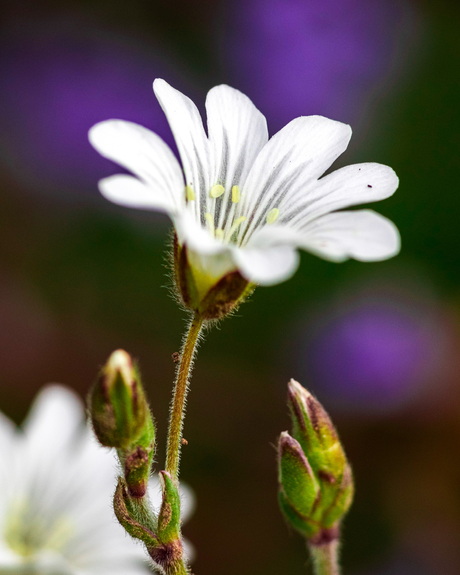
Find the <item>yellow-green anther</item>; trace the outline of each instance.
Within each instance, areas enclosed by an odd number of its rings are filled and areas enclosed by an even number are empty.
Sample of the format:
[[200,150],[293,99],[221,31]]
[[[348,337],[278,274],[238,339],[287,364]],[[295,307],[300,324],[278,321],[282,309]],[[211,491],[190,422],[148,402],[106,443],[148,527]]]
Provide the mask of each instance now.
[[266,221],[268,224],[272,224],[278,219],[280,211],[278,208],[273,208],[268,212],[266,217]]
[[224,237],[224,230],[220,228],[219,228],[215,230],[215,237],[219,239],[223,239]]
[[186,199],[189,201],[191,201],[195,200],[195,194],[193,188],[189,185],[188,184],[185,188]]
[[238,203],[240,200],[240,190],[239,186],[235,185],[233,185],[231,190],[232,194],[232,202],[234,203]]
[[213,186],[210,191],[210,196],[213,198],[217,198],[224,194],[225,190],[224,186],[221,185],[221,184],[217,184]]

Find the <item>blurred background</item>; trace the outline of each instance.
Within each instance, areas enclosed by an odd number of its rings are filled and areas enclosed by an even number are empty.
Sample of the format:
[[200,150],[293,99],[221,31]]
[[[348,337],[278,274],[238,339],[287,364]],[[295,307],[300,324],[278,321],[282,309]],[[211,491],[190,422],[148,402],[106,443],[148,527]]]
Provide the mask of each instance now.
[[155,77],[163,77],[202,106],[207,89],[223,81],[246,92],[267,116],[271,134],[297,115],[321,114],[353,125],[352,144],[334,166],[371,161],[392,165],[401,179],[396,196],[373,207],[397,223],[404,243],[400,256],[387,262],[331,264],[304,253],[297,276],[282,285],[259,289],[239,313],[208,334],[196,365],[186,421],[182,476],[196,491],[199,507],[184,532],[198,549],[194,570],[201,575],[293,575],[309,571],[303,542],[285,526],[277,508],[274,442],[289,425],[285,400],[287,379],[294,377],[315,393],[334,417],[354,467],[358,493],[344,530],[343,564],[346,575],[454,575],[460,573],[460,357],[459,135],[460,131],[460,6],[446,0],[234,0],[18,1],[3,5],[0,32],[0,409],[19,423],[42,384],[59,381],[85,395],[98,370],[112,350],[122,346],[139,359],[159,429],[161,466],[171,383],[175,369],[170,355],[178,349],[186,320],[169,295],[165,250],[170,224],[165,216],[113,206],[99,196],[96,180],[119,170],[91,149],[85,134],[95,122],[113,117],[134,121],[153,129],[171,144],[172,137],[150,87]]

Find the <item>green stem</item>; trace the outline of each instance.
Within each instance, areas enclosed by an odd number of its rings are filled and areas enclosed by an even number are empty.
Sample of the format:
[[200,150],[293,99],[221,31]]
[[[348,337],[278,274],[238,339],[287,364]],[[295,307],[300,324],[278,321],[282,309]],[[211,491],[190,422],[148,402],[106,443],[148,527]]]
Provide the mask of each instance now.
[[314,575],[340,575],[340,568],[338,559],[339,553],[339,539],[333,539],[332,541],[316,544],[309,543],[308,545],[313,562]]
[[189,380],[199,337],[203,323],[201,315],[195,314],[190,323],[188,331],[184,340],[181,352],[180,363],[177,372],[173,391],[173,395],[171,407],[167,442],[166,463],[165,467],[172,477],[177,480],[178,476],[183,424],[185,412],[185,407],[189,384]]

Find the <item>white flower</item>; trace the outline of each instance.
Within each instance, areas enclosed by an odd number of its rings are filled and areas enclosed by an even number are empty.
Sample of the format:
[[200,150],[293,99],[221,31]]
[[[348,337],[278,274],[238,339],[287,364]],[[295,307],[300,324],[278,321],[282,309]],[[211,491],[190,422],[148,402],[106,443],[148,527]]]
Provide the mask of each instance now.
[[[82,403],[74,393],[60,386],[50,386],[39,394],[22,428],[18,428],[0,412],[0,573],[20,575],[140,575],[149,573],[143,547],[127,536],[115,519],[111,504],[115,483],[114,459],[112,453],[96,444],[91,431],[84,423],[84,411]],[[193,499],[188,490],[183,492],[183,515],[188,516],[193,508]],[[152,504],[160,507],[159,481],[154,479]]]
[[238,270],[249,282],[265,285],[281,282],[293,274],[299,263],[298,247],[329,260],[340,261],[351,258],[363,261],[378,261],[394,256],[399,250],[399,235],[394,225],[387,219],[370,210],[337,211],[350,206],[388,198],[397,189],[398,179],[391,168],[373,162],[348,166],[320,178],[347,146],[351,136],[351,129],[348,125],[319,116],[297,117],[269,140],[265,118],[247,97],[237,90],[224,85],[211,89],[206,99],[207,135],[199,113],[191,100],[159,78],[154,83],[154,91],[166,115],[175,138],[184,171],[172,152],[158,136],[139,125],[119,120],[109,120],[98,124],[90,130],[90,142],[102,155],[122,165],[136,176],[116,175],[102,180],[99,184],[102,194],[111,201],[127,206],[168,212],[174,222],[180,246],[186,246],[189,263],[206,288],[227,273]]

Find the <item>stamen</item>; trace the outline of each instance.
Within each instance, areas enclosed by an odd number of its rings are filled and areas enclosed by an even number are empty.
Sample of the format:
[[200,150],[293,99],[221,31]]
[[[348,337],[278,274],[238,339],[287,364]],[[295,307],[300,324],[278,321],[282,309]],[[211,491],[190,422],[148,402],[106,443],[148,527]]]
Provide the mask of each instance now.
[[206,214],[205,212],[205,218],[209,228],[209,230],[213,236],[215,232],[214,219],[213,215],[211,213],[207,212]]
[[266,220],[267,224],[271,224],[275,222],[278,219],[279,215],[280,212],[278,208],[273,208],[273,209],[269,211],[266,217]]
[[228,238],[231,238],[235,232],[236,232],[239,227],[247,218],[243,216],[241,216],[235,220],[232,225],[229,232]]
[[195,194],[193,189],[191,186],[187,185],[185,188],[186,199],[189,201],[191,201],[195,200]]
[[239,186],[235,185],[233,185],[231,190],[232,192],[232,203],[238,203],[240,200],[240,190]]
[[219,228],[215,230],[215,237],[219,239],[223,239],[224,235],[224,230],[220,228]]
[[220,185],[221,184],[217,184],[213,186],[210,191],[210,196],[213,198],[217,198],[224,194],[225,190],[224,186]]

